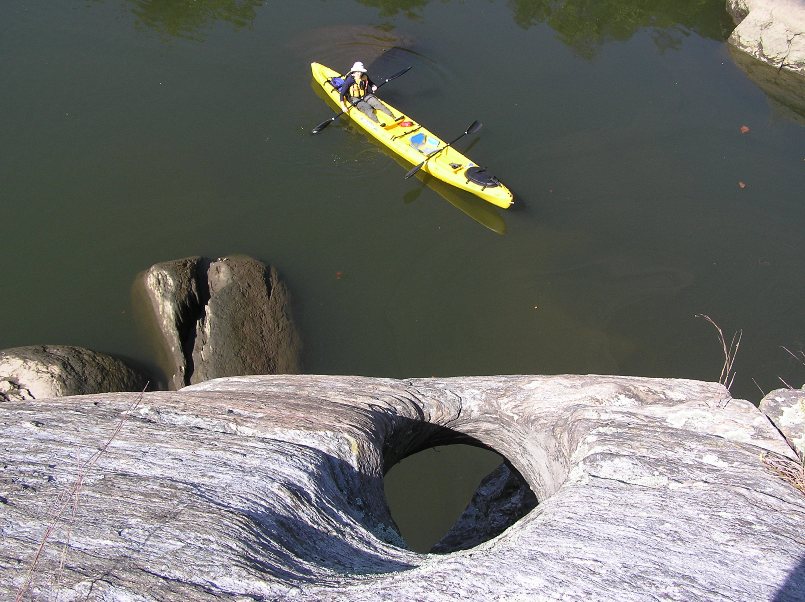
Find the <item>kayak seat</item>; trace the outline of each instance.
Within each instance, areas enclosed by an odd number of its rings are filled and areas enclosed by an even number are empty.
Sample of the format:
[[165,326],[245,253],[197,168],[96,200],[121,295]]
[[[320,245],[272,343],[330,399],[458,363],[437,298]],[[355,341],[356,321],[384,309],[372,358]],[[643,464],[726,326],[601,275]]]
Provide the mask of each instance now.
[[482,186],[482,189],[494,187],[500,185],[499,180],[485,169],[477,166],[473,166],[468,168],[464,173],[467,179],[467,183],[473,182],[472,183]]
[[427,155],[439,149],[439,140],[427,136],[423,133],[418,133],[410,138],[410,142],[411,146],[426,155]]

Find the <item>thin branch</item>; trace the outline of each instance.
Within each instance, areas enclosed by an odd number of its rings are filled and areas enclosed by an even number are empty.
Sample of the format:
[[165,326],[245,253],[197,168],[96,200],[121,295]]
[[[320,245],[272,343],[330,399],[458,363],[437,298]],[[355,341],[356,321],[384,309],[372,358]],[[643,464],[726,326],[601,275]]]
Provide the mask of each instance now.
[[68,506],[72,505],[74,514],[77,506],[78,497],[82,487],[84,478],[88,470],[92,468],[106,451],[121,431],[128,417],[139,405],[148,386],[148,382],[128,411],[123,411],[114,431],[107,441],[88,458],[84,463],[79,466],[75,481],[70,487],[62,491],[57,499],[56,510],[49,523],[29,567],[25,580],[16,595],[15,602],[21,602],[30,588],[35,573],[36,567],[43,553],[48,540],[56,530],[58,523]]
[[729,346],[727,343],[722,330],[712,318],[704,314],[696,314],[695,317],[699,317],[708,321],[716,329],[724,357],[724,362],[718,382],[723,385],[728,389],[730,389],[734,381],[736,374],[733,367],[739,349],[742,336],[742,330],[737,331],[733,336]]

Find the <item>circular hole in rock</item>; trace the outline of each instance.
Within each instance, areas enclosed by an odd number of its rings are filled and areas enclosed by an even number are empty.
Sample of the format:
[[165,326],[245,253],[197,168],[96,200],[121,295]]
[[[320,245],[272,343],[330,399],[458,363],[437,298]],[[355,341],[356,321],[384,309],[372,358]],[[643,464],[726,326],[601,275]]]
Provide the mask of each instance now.
[[385,476],[384,483],[386,498],[391,514],[410,549],[420,553],[447,553],[473,547],[500,534],[535,507],[538,501],[522,477],[503,457],[491,450],[464,444],[455,444],[429,448],[410,456],[393,466]]

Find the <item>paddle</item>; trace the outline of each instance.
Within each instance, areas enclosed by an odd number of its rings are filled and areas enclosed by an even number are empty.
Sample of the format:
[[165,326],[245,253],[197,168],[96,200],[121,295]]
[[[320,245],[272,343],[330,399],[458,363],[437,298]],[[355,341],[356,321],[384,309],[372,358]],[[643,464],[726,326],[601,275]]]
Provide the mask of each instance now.
[[439,149],[428,154],[425,160],[416,166],[405,174],[405,179],[407,179],[419,171],[429,159],[438,154],[453,144],[466,135],[475,133],[481,129],[482,123],[476,120],[459,136]]
[[[349,110],[349,107],[334,116],[318,125],[312,129],[312,134],[317,134],[328,126]],[[378,84],[376,89],[378,89],[387,83],[403,75],[413,67],[409,66],[397,73],[385,79],[382,83]],[[351,106],[355,106],[356,105],[350,102]]]

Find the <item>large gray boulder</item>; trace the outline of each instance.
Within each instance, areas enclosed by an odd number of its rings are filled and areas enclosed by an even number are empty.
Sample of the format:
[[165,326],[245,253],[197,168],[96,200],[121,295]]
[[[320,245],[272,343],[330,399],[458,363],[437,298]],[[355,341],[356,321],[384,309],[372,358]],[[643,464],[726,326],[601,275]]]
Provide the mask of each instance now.
[[[734,399],[718,384],[692,381],[598,376],[512,376],[398,380],[350,377],[266,376],[219,379],[171,392],[59,398],[47,404],[5,403],[0,418],[0,448],[4,453],[0,497],[0,591],[5,599],[70,600],[569,600],[792,601],[805,599],[805,496],[768,465],[796,465],[794,453],[764,415],[750,403]],[[539,504],[500,535],[464,551],[423,556],[406,549],[384,503],[383,472],[402,458],[421,449],[458,441],[488,446],[504,456],[528,484]]]
[[727,10],[737,25],[729,38],[729,43],[747,54],[780,70],[786,70],[805,75],[805,3],[801,0],[727,0]]
[[759,405],[761,412],[765,413],[786,439],[791,447],[795,449],[801,458],[805,460],[805,389],[780,389],[771,392],[764,397]]
[[42,399],[65,396],[109,392],[142,391],[148,381],[145,376],[122,361],[111,356],[79,347],[59,345],[38,345],[0,350],[0,401]]
[[193,257],[156,264],[138,277],[135,288],[140,298],[144,296],[162,347],[160,363],[169,378],[168,386],[173,389],[219,377],[236,375],[297,373],[301,371],[301,343],[291,315],[290,294],[275,269],[251,257],[235,255],[210,261],[200,257]]

